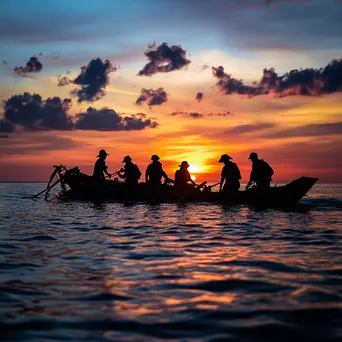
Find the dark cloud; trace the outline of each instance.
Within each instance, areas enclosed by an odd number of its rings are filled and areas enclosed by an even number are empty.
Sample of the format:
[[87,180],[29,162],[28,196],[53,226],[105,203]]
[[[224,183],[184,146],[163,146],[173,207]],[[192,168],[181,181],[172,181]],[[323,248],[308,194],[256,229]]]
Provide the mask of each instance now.
[[201,118],[205,117],[204,116],[203,114],[194,112],[189,112],[178,111],[171,113],[171,116],[178,116],[190,118],[196,119]]
[[212,116],[222,116],[220,117],[226,116],[230,116],[235,115],[230,112],[214,113],[202,113],[192,112],[180,111],[176,111],[172,113],[169,115],[174,116],[179,116],[189,118],[194,118],[194,119],[207,117]]
[[120,131],[141,130],[147,128],[155,128],[159,125],[150,118],[146,118],[145,114],[141,113],[123,117],[118,114],[112,109],[108,108],[104,108],[99,110],[89,107],[85,113],[81,113],[76,115],[77,120],[76,123],[76,129],[85,130],[110,131]]
[[15,95],[4,101],[4,119],[13,124],[17,124],[22,126],[24,130],[30,131],[43,130],[68,130],[72,129],[73,125],[71,117],[67,114],[71,106],[71,99],[62,99],[58,97],[49,98],[44,101],[39,94],[31,94],[27,92],[19,95]]
[[270,134],[266,134],[268,138],[280,138],[303,137],[313,137],[317,136],[336,135],[342,135],[342,122],[335,122],[333,123],[328,123],[310,124],[286,129],[278,130]]
[[72,83],[76,85],[80,86],[80,88],[76,88],[71,91],[71,94],[76,97],[79,103],[84,102],[92,102],[96,101],[105,96],[106,92],[105,91],[106,86],[109,84],[109,74],[117,70],[117,67],[112,65],[110,61],[108,60],[103,61],[99,58],[90,61],[89,66],[81,66],[81,72],[73,81],[66,76],[58,78],[58,86],[64,86]]
[[180,70],[192,62],[186,58],[186,51],[179,45],[173,45],[169,47],[167,43],[163,42],[158,48],[155,43],[148,46],[148,48],[144,54],[149,59],[149,63],[146,64],[143,69],[139,71],[138,76],[143,76],[141,75],[150,76],[159,72],[170,72],[176,70]]
[[122,131],[141,130],[147,128],[156,128],[159,124],[152,118],[147,118],[146,114],[141,113],[129,115],[119,115],[113,109],[107,108],[103,108],[99,110],[89,107],[85,113],[76,114],[76,120],[72,120],[68,113],[71,106],[71,99],[65,99],[63,100],[58,97],[49,98],[45,100],[38,94],[32,94],[26,92],[22,94],[13,96],[4,102],[4,119],[0,121],[0,132],[7,133],[15,132],[17,127],[18,130],[31,131],[70,130],[76,129],[81,130],[116,131]]
[[259,82],[255,82],[251,85],[245,85],[242,80],[235,79],[225,72],[222,66],[217,67],[212,67],[213,74],[218,80],[216,85],[220,91],[227,95],[232,94],[244,95],[251,97],[262,95],[273,94],[277,97],[282,97],[298,95],[305,96],[318,96],[342,91],[342,58],[331,61],[325,68],[318,69],[310,68],[297,70],[293,70],[281,76],[276,73],[274,68],[264,69],[262,78]]
[[42,70],[43,66],[36,56],[32,56],[28,62],[27,62],[25,67],[15,67],[14,70],[15,73],[21,76],[24,76],[28,74],[29,73],[34,73],[39,72]]
[[201,92],[198,92],[195,99],[199,102],[201,102],[202,99],[203,101],[204,96],[205,95]]
[[0,120],[0,132],[3,133],[10,133],[15,131],[15,125],[12,123],[6,120]]
[[155,90],[151,89],[147,89],[143,88],[141,91],[141,94],[136,101],[135,105],[140,105],[146,102],[147,102],[148,106],[150,107],[156,105],[160,105],[168,100],[167,95],[167,94],[164,89],[162,87]]
[[234,114],[229,111],[220,113],[210,113],[206,115],[209,116],[224,116],[222,117],[229,116],[234,116]]
[[68,78],[68,77],[65,76],[61,77],[63,76],[58,76],[58,86],[63,87],[61,86],[65,86],[73,82],[73,81]]

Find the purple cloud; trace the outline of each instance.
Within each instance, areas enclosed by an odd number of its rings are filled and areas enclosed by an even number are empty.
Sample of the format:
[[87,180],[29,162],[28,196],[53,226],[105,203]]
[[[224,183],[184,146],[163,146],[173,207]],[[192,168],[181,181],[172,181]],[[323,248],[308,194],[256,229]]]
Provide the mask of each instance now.
[[105,91],[106,86],[109,84],[109,74],[116,71],[117,67],[112,65],[110,61],[108,60],[103,61],[99,58],[90,61],[90,63],[86,66],[81,66],[81,72],[73,81],[66,76],[58,78],[58,86],[63,86],[67,85],[71,83],[79,86],[79,88],[76,88],[71,91],[72,96],[76,96],[78,103],[85,102],[93,102],[98,100],[105,96],[106,92]]
[[147,128],[156,128],[158,124],[150,118],[147,118],[145,114],[141,113],[135,114],[128,116],[121,116],[112,109],[108,108],[103,108],[99,110],[89,107],[85,113],[81,113],[76,115],[76,129],[83,130],[111,131],[122,131],[141,130]]
[[14,68],[14,72],[18,75],[22,76],[26,76],[29,73],[36,73],[41,71],[43,67],[42,63],[40,62],[36,56],[32,56],[28,62],[27,62],[25,67],[16,67]]
[[201,118],[205,117],[204,116],[203,114],[195,112],[189,112],[177,111],[170,114],[172,116],[179,116],[183,117],[196,119]]
[[204,96],[204,94],[202,92],[198,92],[196,95],[195,99],[199,102],[201,102],[203,100]]
[[4,101],[4,118],[11,123],[21,125],[26,131],[47,130],[71,130],[73,126],[72,118],[67,114],[71,106],[71,99],[67,98],[63,100],[58,97],[49,98],[44,101],[39,94],[31,94],[27,92],[19,95],[15,95]]
[[331,61],[325,68],[316,69],[312,68],[293,70],[281,76],[277,74],[274,68],[264,69],[262,78],[259,82],[255,82],[251,85],[245,85],[242,80],[235,79],[230,75],[224,72],[223,66],[216,67],[212,67],[213,76],[218,79],[216,85],[221,92],[227,95],[231,94],[246,95],[252,97],[260,95],[275,94],[276,97],[282,97],[299,95],[302,96],[319,96],[342,91],[342,58]]
[[149,59],[149,63],[146,64],[143,69],[139,71],[138,75],[140,76],[144,75],[149,76],[159,72],[170,72],[176,70],[180,70],[192,62],[186,58],[186,52],[180,45],[176,45],[168,46],[168,44],[164,42],[158,48],[155,43],[149,45],[148,48],[144,54]]
[[164,89],[165,88],[160,87],[160,88],[154,90],[152,89],[147,89],[143,88],[141,91],[141,94],[136,101],[135,105],[140,105],[146,102],[147,102],[148,106],[150,107],[156,105],[160,105],[168,100],[167,95],[167,94]]
[[1,121],[0,119],[0,132],[3,133],[10,133],[15,131],[15,125],[9,121],[7,120],[2,119]]

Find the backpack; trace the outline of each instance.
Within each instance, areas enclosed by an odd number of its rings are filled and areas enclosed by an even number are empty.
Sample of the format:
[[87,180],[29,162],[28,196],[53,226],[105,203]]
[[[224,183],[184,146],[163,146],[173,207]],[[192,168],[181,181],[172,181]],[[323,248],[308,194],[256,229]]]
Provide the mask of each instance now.
[[263,159],[262,161],[262,165],[263,173],[269,177],[270,179],[273,176],[274,172],[270,165],[266,162]]
[[135,164],[134,165],[134,171],[137,179],[140,179],[141,175],[141,173],[138,166]]

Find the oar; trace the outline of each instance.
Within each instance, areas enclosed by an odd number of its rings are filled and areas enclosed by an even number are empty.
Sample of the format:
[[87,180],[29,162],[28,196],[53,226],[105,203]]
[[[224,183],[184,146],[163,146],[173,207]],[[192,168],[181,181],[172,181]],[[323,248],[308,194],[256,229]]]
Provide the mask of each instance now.
[[58,183],[62,180],[58,179],[54,184],[50,186],[51,183],[53,179],[57,174],[58,173],[59,175],[62,170],[67,170],[65,166],[61,165],[59,166],[55,165],[53,166],[55,169],[51,175],[46,188],[42,191],[36,195],[35,195],[31,198],[34,199],[38,197],[41,194],[45,192],[47,192]]
[[35,199],[36,198],[41,194],[45,192],[48,192],[50,190],[57,184],[62,180],[58,179],[57,181],[50,186],[49,186],[45,189],[39,193],[33,196],[32,199]]
[[220,182],[217,183],[213,185],[207,186],[210,188],[214,187],[220,184]]
[[179,203],[181,203],[184,199],[195,191],[195,190],[199,189],[204,186],[207,182],[205,181],[203,182],[192,189],[181,198],[178,202]]

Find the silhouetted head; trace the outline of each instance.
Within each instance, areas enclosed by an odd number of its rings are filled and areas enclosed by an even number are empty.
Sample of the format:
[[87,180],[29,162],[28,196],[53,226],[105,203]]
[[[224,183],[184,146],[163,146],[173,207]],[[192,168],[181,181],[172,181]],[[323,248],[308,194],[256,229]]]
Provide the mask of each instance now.
[[223,162],[224,163],[230,160],[230,159],[234,159],[233,158],[226,154],[223,154],[220,159],[219,162]]
[[250,152],[250,155],[248,159],[249,159],[253,162],[257,160],[258,160],[258,154],[256,152],[252,152],[251,154]]
[[152,155],[151,158],[152,161],[158,161],[160,159],[158,155]]
[[126,162],[126,163],[131,161],[133,159],[129,156],[125,156],[122,162]]
[[106,158],[107,155],[110,155],[103,149],[99,151],[97,158],[100,158],[98,157],[102,158]]
[[178,166],[188,168],[190,166],[187,161],[182,161],[180,165]]

